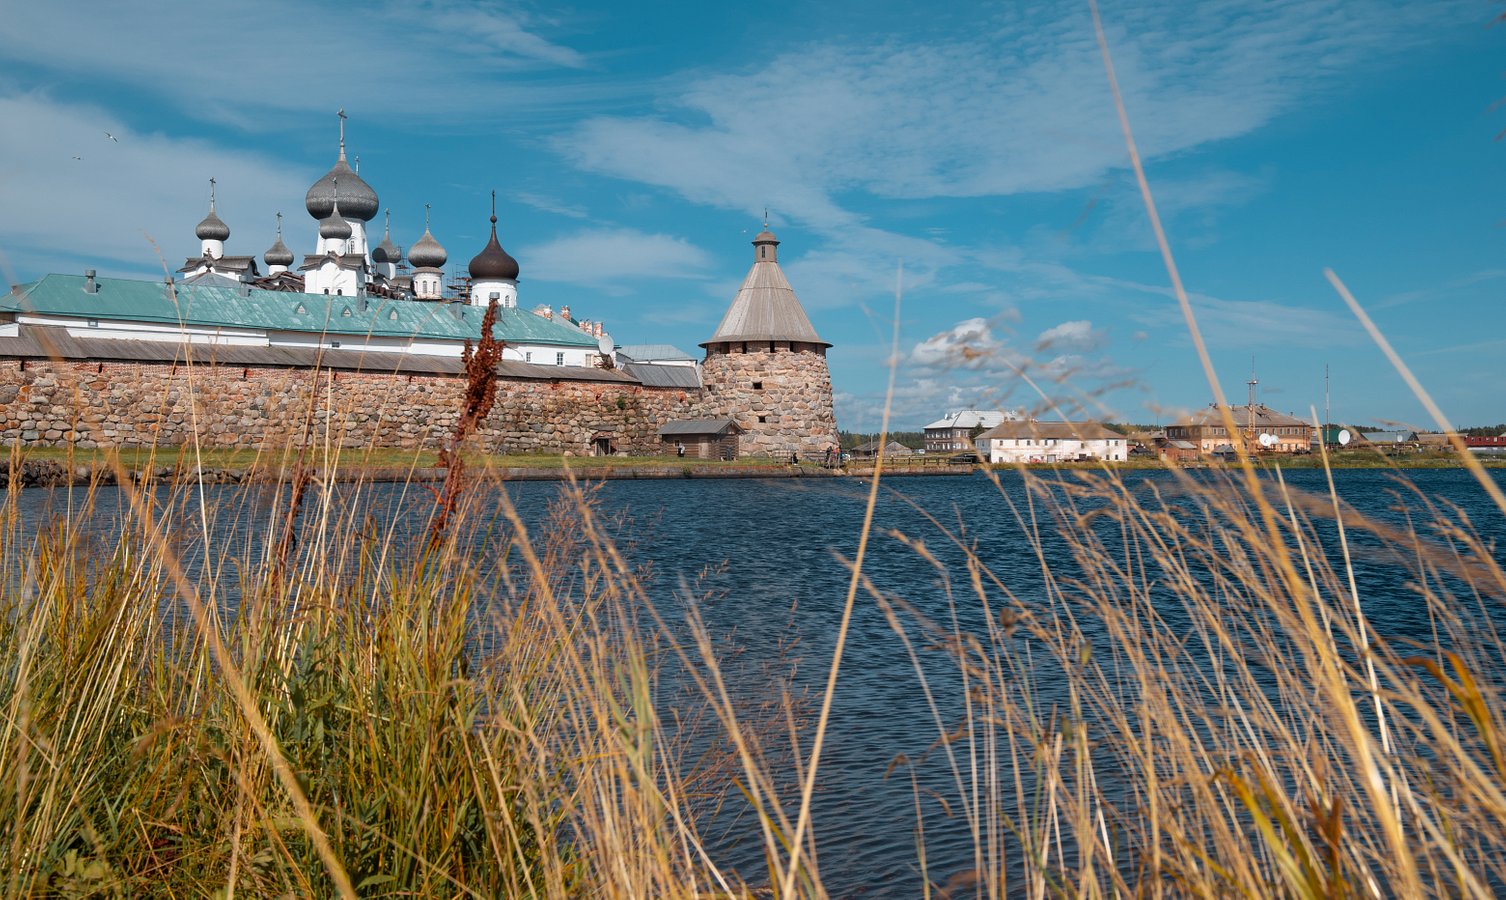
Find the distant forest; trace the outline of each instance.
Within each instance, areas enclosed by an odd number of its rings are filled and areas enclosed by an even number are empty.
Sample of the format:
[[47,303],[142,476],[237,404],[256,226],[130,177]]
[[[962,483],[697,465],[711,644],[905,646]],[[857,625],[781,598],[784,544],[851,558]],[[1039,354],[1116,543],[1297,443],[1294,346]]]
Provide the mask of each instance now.
[[[897,442],[912,449],[921,450],[925,448],[925,437],[923,431],[897,431],[888,433],[888,440]],[[877,433],[864,433],[839,431],[840,446],[844,450],[850,450],[862,444],[877,440],[881,436]]]

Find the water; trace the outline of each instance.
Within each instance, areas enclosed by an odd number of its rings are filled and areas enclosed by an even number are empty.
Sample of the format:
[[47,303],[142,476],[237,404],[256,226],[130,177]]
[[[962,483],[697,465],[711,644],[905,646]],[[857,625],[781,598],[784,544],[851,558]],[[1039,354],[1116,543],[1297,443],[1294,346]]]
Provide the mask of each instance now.
[[[794,669],[793,686],[818,699],[825,680],[850,579],[842,560],[855,556],[868,493],[866,481],[829,479],[614,481],[599,488],[603,510],[626,509],[636,523],[627,551],[635,560],[653,560],[652,594],[666,612],[678,608],[682,577],[713,597],[700,608],[713,633],[733,636],[749,657],[736,670],[755,680],[759,660]],[[920,877],[915,844],[916,800],[907,769],[884,778],[896,756],[920,757],[938,736],[912,663],[876,603],[861,594],[855,607],[825,748],[813,819],[824,880],[834,896],[919,896]],[[1041,565],[1015,515],[1027,514],[1028,498],[1017,475],[1005,473],[1001,491],[983,477],[890,478],[877,503],[864,571],[879,585],[937,622],[949,623],[952,611],[939,571],[891,535],[892,530],[923,540],[956,580],[963,578],[962,554],[921,511],[931,514],[977,550],[1015,594],[1027,600],[1043,591]],[[1381,635],[1428,638],[1426,612],[1383,557],[1384,541],[1351,533],[1367,613]],[[1384,471],[1337,471],[1339,495],[1359,511],[1400,528],[1422,528],[1424,503]],[[1408,475],[1420,494],[1458,505],[1481,535],[1498,542],[1506,536],[1506,523],[1468,473],[1461,470],[1421,470]],[[924,798],[926,849],[933,881],[972,865],[972,844],[960,822],[942,817],[937,801]],[[921,652],[947,728],[961,713],[954,672],[943,654]],[[540,524],[558,488],[549,483],[516,483],[507,489],[526,520]],[[427,495],[410,487],[405,508],[400,486],[376,486],[372,507],[413,523],[409,509],[427,510]],[[762,874],[758,846],[718,840],[717,852],[755,883]],[[915,769],[921,785],[955,801],[956,789],[939,758]],[[59,508],[63,493],[26,492],[22,511],[33,523]],[[966,584],[955,584],[963,630],[980,630],[981,616]],[[1327,492],[1321,471],[1287,472],[1288,485],[1320,495]],[[1175,493],[1176,481],[1169,473],[1128,473],[1127,481]],[[1043,548],[1050,566],[1071,567],[1066,545],[1048,536]],[[215,546],[236,548],[255,534],[215,538]],[[735,687],[747,696],[757,696],[765,685],[744,683]],[[108,492],[101,500],[107,518],[118,498]],[[756,840],[756,825],[745,818],[739,828]]]

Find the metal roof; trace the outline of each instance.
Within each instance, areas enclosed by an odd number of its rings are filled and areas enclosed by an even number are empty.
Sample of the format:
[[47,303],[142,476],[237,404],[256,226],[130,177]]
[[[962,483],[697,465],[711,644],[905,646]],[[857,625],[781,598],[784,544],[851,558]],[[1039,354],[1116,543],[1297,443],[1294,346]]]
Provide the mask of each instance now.
[[731,305],[711,338],[701,343],[702,348],[720,342],[763,341],[790,341],[832,346],[819,337],[777,262],[773,260],[759,260],[753,264]]
[[[1311,427],[1311,423],[1291,415],[1283,414],[1263,404],[1255,404],[1253,408],[1247,405],[1230,406],[1230,411],[1236,426],[1257,428],[1267,426],[1306,426]],[[1173,425],[1179,427],[1206,426],[1221,426],[1225,423],[1217,405],[1211,405],[1178,420]]]
[[663,387],[676,387],[686,389],[698,389],[702,387],[698,369],[694,367],[676,365],[672,366],[641,363],[626,363],[621,369],[646,386]]
[[991,428],[1007,421],[1019,420],[1019,414],[1012,411],[988,410],[962,410],[948,414],[941,419],[924,426],[924,430],[943,429],[969,429],[977,427]]
[[1017,440],[1021,439],[1090,440],[1127,440],[1126,436],[1113,431],[1098,422],[1022,421],[1008,421],[1000,424],[979,435],[975,441],[980,444],[993,439]]
[[626,357],[635,362],[672,361],[698,361],[697,357],[691,355],[670,344],[659,343],[653,344],[621,345],[616,350],[618,357]]
[[[108,319],[207,328],[242,328],[268,331],[450,340],[477,339],[485,309],[468,305],[372,297],[363,298],[262,290],[256,288],[99,278],[96,294],[84,291],[84,277],[52,274],[0,297],[0,310],[78,318]],[[596,348],[598,339],[576,327],[547,320],[515,307],[499,308],[494,333],[503,342]]]
[[[390,374],[462,374],[465,368],[459,358],[416,354],[390,353],[343,348],[254,347],[230,345],[189,345],[176,341],[153,341],[76,337],[63,327],[21,325],[16,337],[0,337],[0,357],[164,364],[185,363],[191,350],[194,363],[228,366],[324,368]],[[627,384],[639,383],[622,371],[596,368],[547,366],[503,359],[496,368],[500,377],[527,380],[612,382]]]
[[658,432],[659,436],[684,435],[721,435],[729,432],[736,433],[742,430],[732,419],[728,418],[713,419],[676,420],[666,423],[659,428]]

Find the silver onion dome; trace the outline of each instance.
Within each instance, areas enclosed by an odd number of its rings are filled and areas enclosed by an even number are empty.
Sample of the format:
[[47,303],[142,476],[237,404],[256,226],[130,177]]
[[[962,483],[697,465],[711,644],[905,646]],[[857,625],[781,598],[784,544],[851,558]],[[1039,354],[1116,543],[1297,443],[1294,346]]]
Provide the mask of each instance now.
[[330,214],[319,223],[319,234],[321,238],[347,240],[352,236],[353,230],[350,224],[341,214],[340,205],[336,203],[331,206]]
[[306,208],[311,217],[321,221],[328,218],[335,205],[337,183],[340,209],[344,215],[366,222],[371,221],[379,210],[379,201],[376,192],[348,165],[342,149],[340,157],[332,169],[310,187],[306,196]]
[[290,266],[294,261],[294,255],[279,235],[274,245],[265,252],[263,259],[268,266]]
[[195,233],[200,240],[214,240],[225,241],[230,235],[230,230],[227,224],[218,217],[211,203],[211,209],[204,219],[196,226]]
[[448,258],[445,250],[426,228],[422,237],[408,249],[408,261],[414,268],[440,268],[444,266]]

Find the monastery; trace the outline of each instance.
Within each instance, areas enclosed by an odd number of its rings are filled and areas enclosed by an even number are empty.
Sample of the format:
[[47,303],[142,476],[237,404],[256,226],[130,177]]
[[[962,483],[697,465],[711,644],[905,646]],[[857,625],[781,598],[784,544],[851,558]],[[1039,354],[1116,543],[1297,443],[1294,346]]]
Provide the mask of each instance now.
[[369,247],[368,227],[380,210],[378,195],[347,161],[343,110],[337,162],[306,192],[305,209],[318,227],[312,251],[299,262],[284,240],[280,213],[274,243],[261,257],[227,254],[231,229],[217,211],[212,179],[207,214],[194,230],[200,251],[164,282],[53,273],[0,297],[0,436],[7,444],[135,447],[185,445],[274,449],[313,437],[348,447],[434,448],[454,428],[463,389],[462,348],[478,339],[486,307],[497,302],[494,336],[503,345],[497,405],[476,436],[488,451],[587,454],[689,452],[696,456],[819,454],[837,442],[826,350],[779,265],[777,239],[766,227],[753,241],[755,261],[699,359],[668,345],[617,347],[601,323],[572,318],[569,308],[519,307],[520,264],[499,242],[493,192],[490,239],[461,274],[444,275],[449,255],[428,227],[405,253],[392,239],[388,217],[381,242]]

